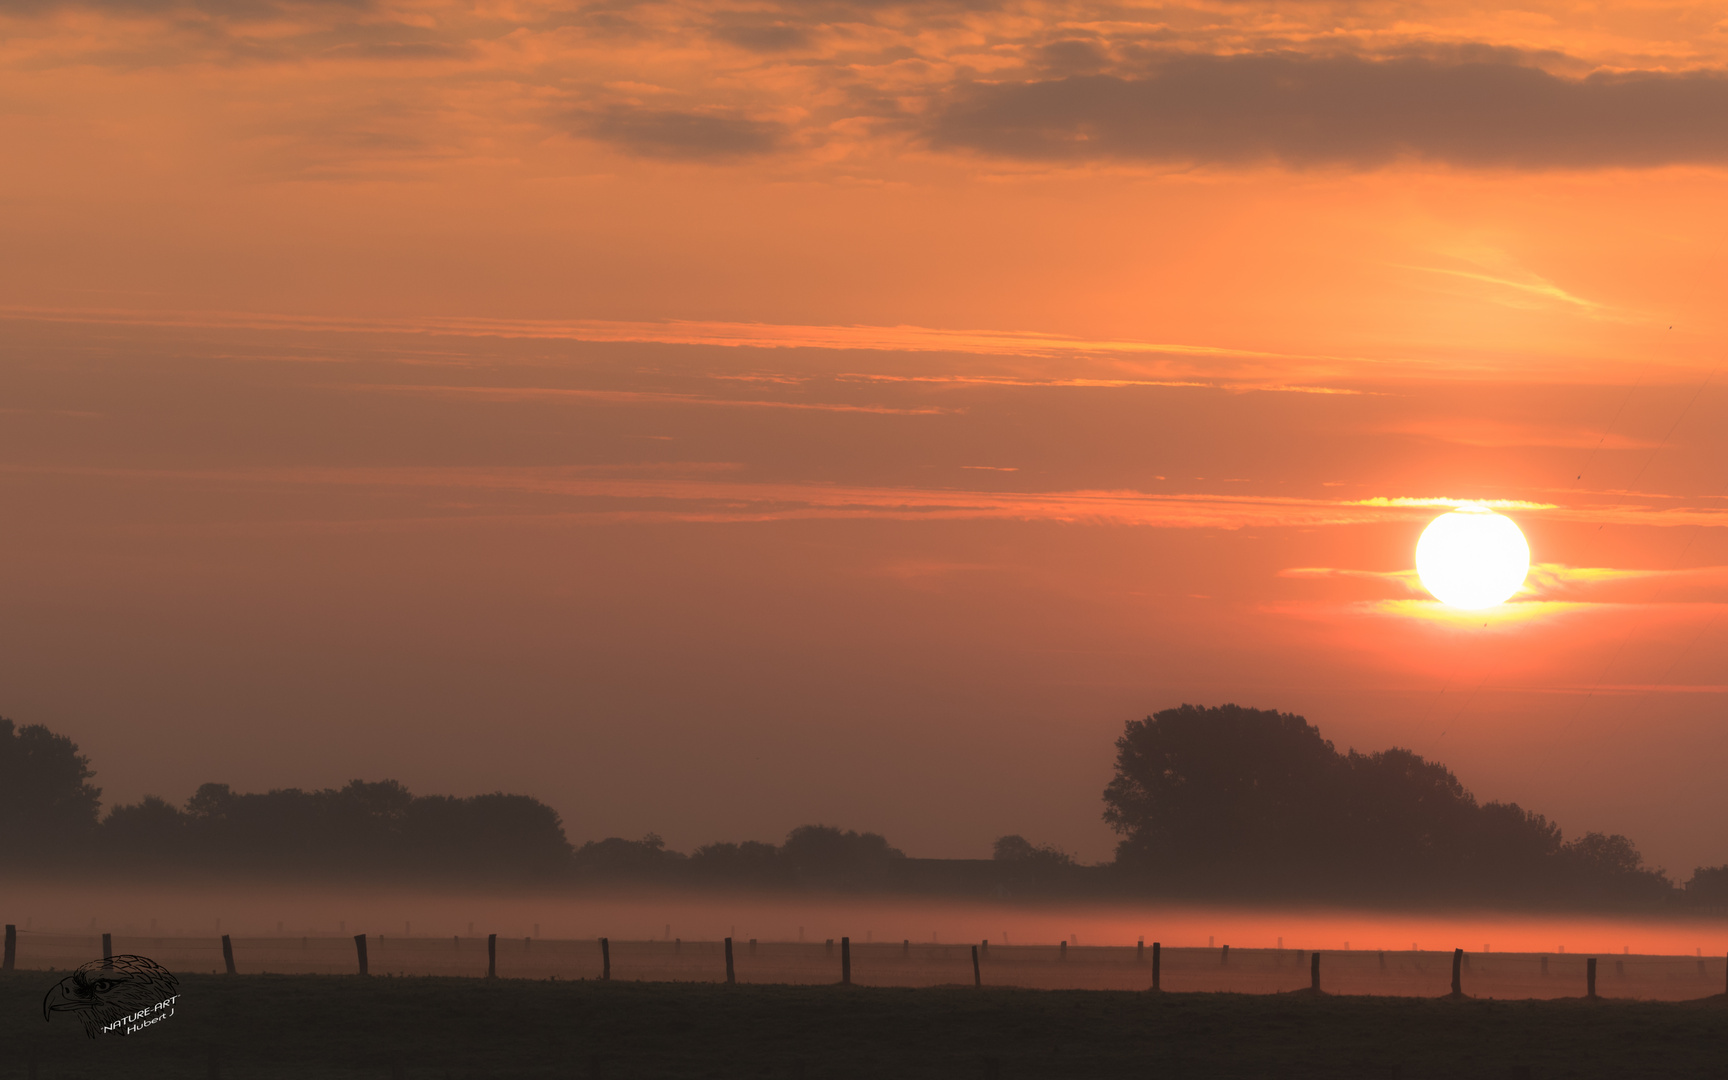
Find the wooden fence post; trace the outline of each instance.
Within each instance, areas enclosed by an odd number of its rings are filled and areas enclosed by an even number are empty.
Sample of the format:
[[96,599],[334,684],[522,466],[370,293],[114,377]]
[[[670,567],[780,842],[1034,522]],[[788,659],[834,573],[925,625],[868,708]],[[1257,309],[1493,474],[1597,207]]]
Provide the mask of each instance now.
[[1067,944],[1068,944],[1066,940],[1059,943],[1059,960],[1066,960]]
[[1587,998],[1593,999],[1596,998],[1596,971],[1597,963],[1596,958],[1592,957],[1587,960],[1586,974],[1587,976]]
[[602,956],[602,980],[610,980],[610,974],[609,939],[603,936],[600,941]]
[[756,952],[757,939],[748,939],[748,949],[749,955],[754,956]]
[[1137,941],[1136,952],[1136,963],[1144,962],[1145,943],[1143,937]]
[[1161,943],[1155,941],[1152,945],[1152,990],[1161,990],[1160,981],[1161,959]]
[[488,967],[487,978],[496,978],[496,951],[497,935],[493,933],[488,935]]
[[[8,940],[10,943],[10,932],[8,935]],[[8,955],[10,955],[10,949],[8,949]]]
[[733,940],[730,936],[725,941],[725,957],[726,983],[731,986],[736,984],[733,951]]
[[1464,959],[1464,951],[1460,948],[1456,948],[1453,959],[1451,985],[1451,995],[1456,996],[1462,996],[1461,981],[1461,971]]
[[903,958],[909,958],[909,939],[903,939]]
[[6,923],[4,931],[4,951],[3,958],[0,958],[0,970],[14,970],[16,958],[16,925]]
[[1221,964],[1227,964],[1229,951],[1229,946],[1226,944],[1222,946],[1221,955]]
[[981,972],[979,958],[979,947],[975,945],[972,948],[972,963],[974,971],[974,982],[975,988],[981,988]]
[[221,938],[222,950],[227,974],[232,975],[236,974],[236,969],[230,935],[224,934]]
[[849,943],[849,937],[843,936],[841,940],[841,951],[842,985],[851,986],[851,965]]
[[112,937],[111,933],[104,933],[101,935],[102,945],[103,968],[112,968]]
[[1319,993],[1321,989],[1320,970],[1320,965],[1321,953],[1317,950],[1311,954],[1311,988],[1313,992]]
[[353,936],[357,952],[359,974],[363,976],[368,975],[367,949],[366,935],[362,933]]

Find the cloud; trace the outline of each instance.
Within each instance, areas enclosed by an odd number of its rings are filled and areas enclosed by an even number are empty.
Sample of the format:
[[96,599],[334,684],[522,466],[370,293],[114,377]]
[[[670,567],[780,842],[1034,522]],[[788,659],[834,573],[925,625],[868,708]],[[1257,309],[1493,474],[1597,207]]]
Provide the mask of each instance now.
[[1079,338],[1033,331],[960,330],[909,325],[816,325],[674,320],[651,322],[434,317],[413,319],[328,317],[246,312],[182,312],[0,305],[0,319],[118,325],[385,333],[421,333],[460,336],[673,344],[764,349],[812,349],[850,351],[931,352],[1036,358],[1112,354],[1132,357],[1164,355],[1203,358],[1211,369],[1224,360],[1263,361],[1285,373],[1299,360],[1323,364],[1374,363],[1364,358],[1276,352],[1184,343]]
[[839,381],[940,385],[962,387],[994,386],[1039,388],[1117,389],[1139,387],[1207,389],[1239,394],[1255,392],[1356,396],[1378,396],[1378,391],[1287,383],[1279,380],[1232,378],[1223,377],[1150,379],[1142,378],[1103,378],[1081,377],[1044,379],[1002,375],[941,374],[933,375],[911,375],[841,372],[834,377]]
[[1557,505],[1551,503],[1509,499],[1467,499],[1440,496],[1428,497],[1377,497],[1355,500],[1354,505],[1408,508],[1434,508],[1487,507],[1497,510],[1547,510],[1558,509]]
[[712,30],[713,36],[727,43],[752,52],[763,53],[777,53],[808,47],[811,42],[811,34],[808,28],[782,22],[767,23],[727,21],[719,24]]
[[[1331,500],[1272,495],[1226,495],[1201,492],[1164,494],[1129,489],[993,490],[916,486],[884,486],[796,480],[751,480],[738,475],[737,463],[682,463],[593,466],[451,467],[313,467],[209,469],[144,469],[0,464],[0,476],[47,476],[157,483],[178,487],[213,486],[226,490],[295,487],[419,491],[428,494],[427,513],[412,520],[507,517],[521,519],[741,522],[822,519],[1037,521],[1179,529],[1308,528],[1422,520],[1423,514],[1410,507],[1421,500]],[[1670,524],[1671,514],[1619,506],[1606,519],[1633,524]],[[1400,573],[1354,572],[1312,567],[1285,571],[1289,577],[1331,576],[1374,577],[1406,583]],[[1683,523],[1728,528],[1728,511],[1689,511]],[[1544,515],[1561,520],[1604,520],[1600,510],[1560,508]],[[489,494],[497,499],[470,512],[460,509],[472,500],[450,498],[456,492]]]
[[[1360,396],[1402,392],[1397,387],[1423,379],[1539,383],[1578,380],[1582,374],[1576,365],[1467,366],[1454,355],[1390,362],[1369,356],[1260,350],[1182,342],[1087,338],[1031,331],[950,329],[915,326],[788,324],[684,320],[646,321],[525,319],[466,316],[374,317],[312,316],[276,313],[55,307],[0,304],[0,323],[16,320],[44,323],[375,335],[419,335],[454,338],[691,346],[744,350],[857,353],[837,370],[826,368],[822,375],[840,381],[960,386],[999,386],[1096,388],[1183,387],[1225,392]],[[1698,370],[1643,360],[1636,377],[1648,385],[1697,385]],[[857,370],[877,362],[867,354],[919,357],[911,370],[898,358],[882,356],[887,370]],[[1585,374],[1599,380],[1635,376],[1604,366]],[[403,353],[397,363],[427,364],[418,354]],[[924,359],[932,354],[948,354],[942,361]]]
[[1420,593],[1424,590],[1414,568],[1394,571],[1379,571],[1345,568],[1323,567],[1291,567],[1279,571],[1277,576],[1287,578],[1322,578],[1360,579],[1378,582],[1388,582],[1397,584],[1408,592]]
[[1523,447],[1549,447],[1579,449],[1635,450],[1657,448],[1658,443],[1625,435],[1583,429],[1501,421],[1478,417],[1454,417],[1405,420],[1376,426],[1374,430],[1380,433],[1408,436],[1466,446],[1498,448]]
[[[1613,606],[1620,608],[1661,604],[1719,604],[1728,581],[1728,566],[1706,566],[1675,570],[1580,567],[1551,562],[1533,564],[1517,598],[1490,611],[1494,619],[1563,613],[1591,607]],[[1445,619],[1467,623],[1482,612],[1461,611],[1429,599],[1415,568],[1385,571],[1327,567],[1291,567],[1278,572],[1279,578],[1356,580],[1376,585],[1397,596],[1367,602],[1372,609],[1387,613]],[[1410,594],[1420,598],[1417,602],[1407,598]]]
[[1539,279],[1522,281],[1475,271],[1423,266],[1405,266],[1401,268],[1428,273],[1448,275],[1512,290],[1545,300],[1550,300],[1586,309],[1594,309],[1601,306],[1568,292],[1551,282]]
[[[399,467],[211,469],[180,470],[0,465],[0,475],[46,475],[157,483],[176,486],[355,488],[425,492],[431,495],[425,515],[412,515],[412,520],[496,517],[659,522],[754,522],[816,519],[1045,521],[1082,524],[1183,528],[1305,527],[1365,524],[1398,519],[1398,514],[1353,503],[1295,498],[1148,493],[1134,490],[986,491],[947,488],[879,486],[797,481],[753,481],[696,474],[687,466],[645,467],[643,475],[607,475],[585,467]],[[485,493],[497,500],[469,511],[454,508],[449,492]]]
[[375,9],[373,0],[0,0],[0,15],[35,15],[57,10],[72,8],[107,14],[126,16],[175,12],[195,12],[201,15],[240,21],[251,21],[279,18],[286,12],[322,9],[357,14]]
[[1594,73],[1578,79],[1555,75],[1496,53],[1485,59],[1318,57],[1280,51],[1240,55],[1183,56],[1164,59],[1136,76],[1095,75],[967,87],[937,109],[927,137],[935,147],[1017,159],[1053,161],[1134,160],[1208,164],[1376,167],[1407,158],[1471,167],[1568,168],[1635,167],[1728,161],[1728,78],[1723,71]]
[[577,115],[574,127],[578,134],[608,144],[634,156],[676,160],[733,159],[767,154],[781,147],[788,130],[781,124],[749,119],[738,115],[625,106],[615,106],[595,112]]
[[1054,72],[1065,75],[1089,74],[1106,66],[1110,60],[1106,52],[1096,41],[1076,39],[1063,39],[1040,47],[1034,52],[1039,62]]
[[346,389],[457,399],[479,399],[509,403],[570,400],[620,404],[657,404],[800,410],[907,416],[930,416],[956,413],[964,410],[937,406],[902,408],[881,405],[727,398],[685,393],[574,388],[403,385],[347,385]]
[[[217,65],[229,71],[279,65],[286,81],[224,81],[255,116],[294,112],[293,102],[372,101],[422,115],[423,141],[453,147],[443,162],[516,160],[549,131],[573,134],[647,161],[750,161],[776,154],[785,169],[877,182],[893,178],[912,136],[941,151],[1038,162],[1126,161],[1224,166],[1370,167],[1409,157],[1471,167],[1588,167],[1722,161],[1728,157],[1728,53],[1707,42],[1685,52],[1655,24],[1627,38],[1517,29],[1516,41],[1447,41],[1457,35],[1501,36],[1505,26],[1433,26],[1414,13],[1342,28],[1327,5],[1283,5],[1272,19],[1258,5],[1201,3],[1144,9],[1006,5],[996,0],[762,0],[746,5],[700,2],[466,6],[398,0],[0,0],[21,70]],[[1588,302],[1549,284],[1463,267],[1422,269],[1498,290],[1509,301],[1588,307]],[[1610,70],[1608,65],[1655,64],[1657,56],[1682,56],[1701,70]],[[329,78],[363,78],[364,87],[333,94]],[[80,9],[78,19],[26,21],[69,8]],[[330,72],[329,60],[346,60],[354,75]],[[274,171],[303,178],[309,170],[288,165]]]
[[1527,587],[1530,592],[1547,597],[1595,596],[1661,598],[1677,587],[1694,600],[1706,594],[1713,599],[1719,597],[1728,585],[1728,567],[1711,565],[1663,570],[1598,567],[1580,567],[1554,563],[1544,563],[1531,566]]

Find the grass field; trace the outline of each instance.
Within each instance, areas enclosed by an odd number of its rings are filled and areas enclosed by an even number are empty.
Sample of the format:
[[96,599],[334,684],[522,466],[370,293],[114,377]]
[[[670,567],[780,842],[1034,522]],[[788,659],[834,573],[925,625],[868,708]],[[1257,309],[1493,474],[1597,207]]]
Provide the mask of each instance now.
[[1728,1005],[1722,1001],[1444,1000],[1430,998],[945,987],[906,988],[421,977],[183,974],[176,1015],[142,1035],[89,1039],[73,1023],[41,1020],[40,997],[57,976],[34,970],[0,975],[0,1078],[27,1077],[34,1057],[38,1080],[205,1080],[215,1066],[223,1080],[501,1080],[523,1078],[996,1078],[1222,1077],[1363,1078],[1531,1078],[1720,1077],[1728,1074]]

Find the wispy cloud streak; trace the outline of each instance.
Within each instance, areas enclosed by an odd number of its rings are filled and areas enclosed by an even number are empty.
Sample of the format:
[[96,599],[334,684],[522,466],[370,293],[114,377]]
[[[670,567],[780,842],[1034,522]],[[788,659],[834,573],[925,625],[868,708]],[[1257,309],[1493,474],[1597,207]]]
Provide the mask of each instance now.
[[402,384],[360,384],[340,388],[386,393],[458,399],[474,399],[505,402],[559,401],[587,401],[622,404],[656,404],[798,410],[889,415],[930,415],[953,414],[964,410],[942,406],[900,407],[876,405],[781,400],[739,399],[670,392],[531,387],[441,386]]
[[[233,487],[334,487],[417,490],[441,489],[564,500],[535,503],[533,510],[578,513],[603,510],[614,518],[639,513],[644,520],[759,521],[823,517],[919,520],[991,519],[1182,528],[1319,527],[1423,519],[1434,505],[1450,505],[1454,500],[1395,498],[1344,500],[1196,493],[1154,493],[1132,490],[989,491],[959,488],[878,486],[794,481],[736,480],[736,463],[599,467],[432,467],[268,468],[229,470],[160,470],[12,465],[0,467],[0,475],[52,475],[124,482]],[[1534,512],[1564,520],[1610,520],[1633,525],[1688,524],[1728,528],[1728,510],[1673,510],[1626,506],[1598,508],[1544,506]],[[494,505],[471,508],[481,517],[505,509]]]
[[[1438,381],[1613,382],[1621,376],[1618,365],[1602,365],[1582,374],[1574,365],[1527,363],[1514,368],[1486,360],[1478,364],[1454,356],[1425,358],[1269,351],[1208,344],[1085,338],[1036,331],[951,329],[904,325],[815,325],[676,320],[648,321],[506,319],[478,317],[350,317],[226,311],[169,311],[0,305],[0,319],[53,323],[189,329],[577,342],[599,344],[650,344],[749,350],[950,356],[956,365],[970,358],[1038,365],[1031,370],[874,372],[844,371],[831,376],[845,381],[1097,388],[1163,387],[1352,396],[1399,391],[1400,386]],[[1641,361],[1646,383],[1693,383],[1697,377],[1688,367]],[[1083,370],[1071,374],[1049,375],[1052,361]],[[404,355],[403,362],[422,363],[421,357]]]

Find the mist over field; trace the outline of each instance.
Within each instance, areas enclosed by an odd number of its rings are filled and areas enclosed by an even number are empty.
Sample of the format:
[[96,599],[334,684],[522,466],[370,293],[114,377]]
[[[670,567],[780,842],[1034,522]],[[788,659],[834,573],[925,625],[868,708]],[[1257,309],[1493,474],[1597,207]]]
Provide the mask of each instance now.
[[1057,945],[1133,947],[1139,939],[1181,949],[1227,944],[1237,948],[1343,951],[1439,950],[1617,954],[1632,953],[1718,957],[1728,951],[1728,918],[1568,915],[1484,911],[1396,912],[1313,906],[1274,907],[1222,904],[1011,903],[887,896],[799,895],[616,889],[548,892],[451,891],[371,885],[291,885],[216,878],[177,884],[139,882],[108,896],[101,877],[7,880],[0,888],[0,911],[19,927],[27,951],[30,935],[110,932],[132,936],[201,938],[213,946],[221,933],[258,937],[344,937],[356,934],[435,939],[496,933],[502,938],[717,942],[724,939],[817,943],[846,936],[858,943]]

